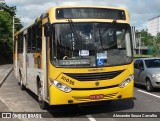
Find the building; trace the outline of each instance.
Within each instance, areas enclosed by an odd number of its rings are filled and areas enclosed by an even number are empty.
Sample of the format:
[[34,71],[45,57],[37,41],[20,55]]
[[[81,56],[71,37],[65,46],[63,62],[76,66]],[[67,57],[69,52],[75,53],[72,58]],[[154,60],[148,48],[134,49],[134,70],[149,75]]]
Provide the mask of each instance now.
[[158,17],[155,17],[151,19],[149,19],[147,24],[148,32],[149,33],[153,36],[157,36],[157,32],[158,34],[160,31],[160,16],[156,16]]

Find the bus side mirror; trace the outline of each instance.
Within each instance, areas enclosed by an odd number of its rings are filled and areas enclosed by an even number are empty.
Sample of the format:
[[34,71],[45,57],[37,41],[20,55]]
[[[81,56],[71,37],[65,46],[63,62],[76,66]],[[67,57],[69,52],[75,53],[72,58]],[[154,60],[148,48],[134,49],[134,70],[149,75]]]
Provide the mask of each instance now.
[[45,37],[49,37],[51,34],[51,24],[50,23],[46,23],[44,26],[44,35]]

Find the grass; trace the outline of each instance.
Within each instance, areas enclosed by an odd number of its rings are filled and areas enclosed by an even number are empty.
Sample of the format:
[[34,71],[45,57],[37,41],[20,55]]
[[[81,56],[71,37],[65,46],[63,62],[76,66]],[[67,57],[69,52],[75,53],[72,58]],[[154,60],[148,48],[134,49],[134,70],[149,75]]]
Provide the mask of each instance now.
[[137,58],[143,57],[142,58],[146,57],[150,58],[148,57],[155,57],[152,55],[143,55],[135,54],[134,57]]

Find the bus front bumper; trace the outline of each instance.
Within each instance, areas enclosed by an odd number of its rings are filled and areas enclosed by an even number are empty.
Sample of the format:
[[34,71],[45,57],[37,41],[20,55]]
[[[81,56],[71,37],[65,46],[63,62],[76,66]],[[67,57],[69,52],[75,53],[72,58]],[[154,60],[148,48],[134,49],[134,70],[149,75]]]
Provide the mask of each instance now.
[[[50,98],[49,105],[58,105],[73,104],[77,104],[91,102],[95,102],[109,100],[114,100],[128,98],[132,98],[133,96],[133,86],[134,84],[133,79],[128,85],[123,88],[120,88],[119,86],[112,88],[96,90],[72,90],[71,92],[67,93],[64,92],[58,89],[54,86],[52,85],[50,88]],[[103,98],[99,99],[91,99],[90,96],[92,95],[103,95]]]

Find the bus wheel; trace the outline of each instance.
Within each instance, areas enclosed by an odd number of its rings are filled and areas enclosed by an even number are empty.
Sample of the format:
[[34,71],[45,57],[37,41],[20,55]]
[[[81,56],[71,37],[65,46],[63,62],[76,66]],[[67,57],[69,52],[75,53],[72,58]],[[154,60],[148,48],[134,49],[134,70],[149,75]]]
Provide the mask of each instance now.
[[39,104],[41,109],[45,110],[47,108],[47,104],[43,99],[43,94],[42,87],[39,83],[38,86],[38,98]]
[[113,100],[108,100],[107,102],[108,104],[113,102]]
[[22,76],[20,72],[19,78],[20,76],[20,84],[19,82],[20,86],[21,91],[22,90],[26,89],[25,88],[23,84]]

